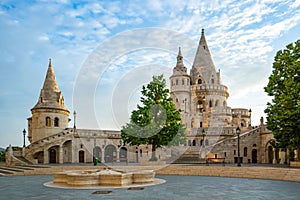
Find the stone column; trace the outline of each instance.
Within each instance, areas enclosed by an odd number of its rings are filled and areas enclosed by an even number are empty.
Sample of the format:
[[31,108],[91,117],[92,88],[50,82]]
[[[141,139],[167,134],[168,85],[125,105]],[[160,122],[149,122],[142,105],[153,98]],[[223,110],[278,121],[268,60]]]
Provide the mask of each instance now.
[[59,156],[58,162],[59,164],[63,164],[63,155],[64,157],[63,152],[63,147],[64,146],[60,145],[58,151],[59,149],[59,153],[58,158]]
[[276,155],[276,150],[277,149],[273,148],[273,159],[272,164],[277,164]]
[[296,160],[294,161],[300,161],[299,156],[300,158],[299,150],[300,152],[299,148],[297,151],[296,149],[296,156],[295,154]]
[[286,152],[282,150],[280,151],[281,157],[280,164],[285,164],[286,154]]
[[49,153],[48,149],[44,149],[44,164],[48,164],[49,162]]

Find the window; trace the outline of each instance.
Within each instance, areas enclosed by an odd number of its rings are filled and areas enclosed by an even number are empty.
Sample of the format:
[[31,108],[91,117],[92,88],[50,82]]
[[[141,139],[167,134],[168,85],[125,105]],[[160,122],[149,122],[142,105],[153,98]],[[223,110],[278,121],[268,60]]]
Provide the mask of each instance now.
[[247,147],[244,147],[244,157],[247,157]]
[[46,126],[49,127],[51,126],[51,118],[50,117],[46,117]]
[[209,102],[209,107],[213,107],[213,103],[211,99]]
[[184,85],[184,79],[182,79],[182,85]]
[[202,84],[202,79],[198,79],[198,84]]
[[211,79],[211,83],[214,84],[214,79]]
[[205,145],[209,145],[209,142],[207,138],[205,141]]
[[178,85],[178,79],[176,79],[176,85]]
[[215,107],[218,107],[219,105],[219,101],[218,99],[215,103]]
[[223,107],[226,107],[226,101],[223,102]]
[[57,116],[54,120],[54,125],[55,127],[59,127],[59,118]]
[[236,150],[234,150],[234,155],[236,155]]
[[142,149],[140,149],[140,157],[142,157]]
[[201,120],[200,124],[200,128],[202,128],[203,124]]

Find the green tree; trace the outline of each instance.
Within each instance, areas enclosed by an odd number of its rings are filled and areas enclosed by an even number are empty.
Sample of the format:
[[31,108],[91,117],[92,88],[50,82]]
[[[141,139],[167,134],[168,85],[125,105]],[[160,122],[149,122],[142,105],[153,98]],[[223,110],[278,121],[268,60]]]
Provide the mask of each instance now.
[[166,87],[166,81],[162,75],[158,76],[153,76],[153,80],[146,86],[143,86],[142,89],[141,105],[137,105],[137,110],[133,110],[131,115],[130,122],[123,126],[121,132],[121,137],[125,144],[134,145],[148,144],[152,145],[152,155],[150,161],[157,161],[156,152],[156,148],[164,146],[177,144],[183,142],[185,137],[184,134],[185,130],[181,124],[180,111],[176,109],[176,108],[169,95],[169,91]]
[[278,51],[275,57],[272,74],[270,75],[268,85],[264,88],[266,93],[270,96],[273,97],[272,102],[268,102],[265,111],[267,115],[267,128],[272,131],[279,147],[292,149],[300,149],[300,75],[300,40],[299,40],[286,46],[286,49]]

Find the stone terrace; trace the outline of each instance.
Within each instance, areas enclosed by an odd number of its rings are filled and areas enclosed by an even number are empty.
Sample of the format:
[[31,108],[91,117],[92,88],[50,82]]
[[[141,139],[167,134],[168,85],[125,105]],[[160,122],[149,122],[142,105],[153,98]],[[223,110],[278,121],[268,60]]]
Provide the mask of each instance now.
[[155,170],[156,174],[163,175],[173,175],[196,176],[205,176],[228,177],[251,178],[259,179],[276,180],[293,181],[300,182],[300,168],[282,168],[259,166],[244,166],[240,167],[232,166],[211,166],[189,165],[167,165],[137,166],[90,166],[84,165],[80,166],[76,165],[60,165],[52,166],[49,165],[41,167],[32,167],[32,170],[16,170],[10,174],[1,174],[5,176],[20,175],[31,175],[52,174],[56,172],[60,172],[68,170],[75,170],[98,169],[104,169],[110,167],[114,169],[126,171],[145,170]]

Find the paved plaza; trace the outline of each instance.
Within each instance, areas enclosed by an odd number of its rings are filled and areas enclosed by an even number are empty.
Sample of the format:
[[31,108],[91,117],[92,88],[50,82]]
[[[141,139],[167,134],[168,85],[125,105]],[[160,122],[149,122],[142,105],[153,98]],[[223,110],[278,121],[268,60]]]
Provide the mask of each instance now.
[[33,176],[22,176],[0,177],[0,199],[6,200],[21,199],[70,199],[74,200],[79,199],[134,199],[265,199],[299,199],[300,193],[300,182],[276,181],[253,179],[230,178],[216,177],[190,176],[172,176],[158,175],[157,178],[161,178],[167,180],[164,184],[134,189],[123,188],[121,189],[110,189],[106,188],[102,189],[74,190],[76,189],[61,189],[45,187],[43,184],[53,180],[52,175],[37,175]]

